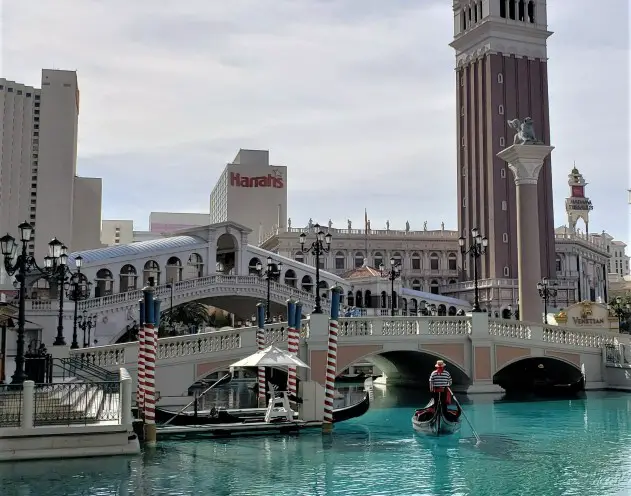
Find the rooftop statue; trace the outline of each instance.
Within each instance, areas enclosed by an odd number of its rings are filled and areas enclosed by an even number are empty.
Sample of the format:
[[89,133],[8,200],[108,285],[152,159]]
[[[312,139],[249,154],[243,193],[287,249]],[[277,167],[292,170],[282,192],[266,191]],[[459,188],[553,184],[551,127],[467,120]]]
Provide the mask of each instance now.
[[519,119],[508,120],[508,125],[517,131],[517,132],[514,136],[513,144],[519,144],[523,145],[530,144],[544,144],[535,137],[534,126],[531,117],[527,117],[522,121]]

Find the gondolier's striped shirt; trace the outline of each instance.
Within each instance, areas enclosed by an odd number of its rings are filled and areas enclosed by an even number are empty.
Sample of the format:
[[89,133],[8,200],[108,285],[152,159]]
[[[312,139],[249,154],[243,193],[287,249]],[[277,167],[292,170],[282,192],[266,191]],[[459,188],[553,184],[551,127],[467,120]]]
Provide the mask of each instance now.
[[451,386],[452,382],[452,378],[447,370],[443,370],[441,373],[436,370],[434,370],[431,374],[429,379],[430,387],[446,387]]

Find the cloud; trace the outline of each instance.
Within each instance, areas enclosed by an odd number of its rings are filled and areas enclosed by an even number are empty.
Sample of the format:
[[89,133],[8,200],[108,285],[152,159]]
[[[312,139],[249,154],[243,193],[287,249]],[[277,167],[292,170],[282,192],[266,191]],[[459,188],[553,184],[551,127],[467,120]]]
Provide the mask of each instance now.
[[[3,76],[38,86],[40,66],[78,69],[81,96],[79,173],[104,177],[104,217],[130,217],[145,226],[150,210],[179,211],[208,209],[208,196],[221,171],[241,147],[269,149],[272,162],[289,166],[289,213],[297,226],[311,217],[343,224],[348,217],[360,224],[366,206],[375,228],[389,219],[392,226],[402,228],[407,220],[418,229],[426,219],[430,226],[456,227],[456,164],[454,55],[449,45],[454,25],[449,1],[377,0],[241,0],[229,2],[187,1],[59,0],[53,3],[25,0],[5,4],[3,14]],[[588,192],[595,206],[591,229],[606,229],[622,239],[627,237],[626,185],[628,174],[629,101],[627,8],[625,0],[608,0],[609,9],[594,9],[588,0],[577,0],[569,10],[563,2],[550,2],[548,18],[554,33],[549,44],[554,179],[557,224],[563,223],[566,176],[574,160],[589,182]],[[137,191],[144,181],[152,191]]]

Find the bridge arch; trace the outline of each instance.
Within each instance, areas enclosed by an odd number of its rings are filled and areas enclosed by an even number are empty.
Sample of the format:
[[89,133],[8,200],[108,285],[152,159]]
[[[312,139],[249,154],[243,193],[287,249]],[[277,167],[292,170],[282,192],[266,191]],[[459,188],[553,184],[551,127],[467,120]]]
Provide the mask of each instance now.
[[217,272],[225,274],[233,274],[239,265],[239,243],[235,235],[230,232],[224,232],[217,238],[216,251],[216,268]]
[[134,265],[130,264],[125,264],[121,269],[119,273],[119,292],[125,292],[132,291],[137,289],[137,277],[138,279],[137,271]]
[[377,349],[373,346],[339,346],[338,351],[338,375],[354,364],[365,362],[372,363],[384,373],[387,378],[410,383],[425,385],[435,367],[436,360],[442,360],[447,364],[447,368],[452,376],[455,385],[462,386],[468,386],[472,382],[467,371],[454,358],[433,350],[425,349],[416,350],[412,349],[390,350]]
[[201,255],[195,252],[190,254],[187,262],[186,279],[200,278],[204,276],[204,264],[203,259]]
[[508,361],[499,368],[493,376],[493,383],[508,391],[513,390],[530,390],[536,383],[551,385],[563,385],[576,383],[584,377],[580,365],[562,357],[550,355],[542,356],[524,355]]

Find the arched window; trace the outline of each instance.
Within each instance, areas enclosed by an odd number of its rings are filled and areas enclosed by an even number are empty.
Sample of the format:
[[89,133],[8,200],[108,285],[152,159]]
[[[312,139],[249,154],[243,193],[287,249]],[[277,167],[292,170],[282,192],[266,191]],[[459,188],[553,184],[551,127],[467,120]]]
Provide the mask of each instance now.
[[335,269],[337,270],[341,270],[345,269],[345,256],[343,252],[339,251],[335,253]]
[[168,259],[166,266],[166,278],[168,283],[176,283],[181,281],[182,277],[182,263],[178,257],[173,256]]
[[418,252],[414,252],[411,257],[412,269],[413,270],[421,270],[421,258],[419,253]]
[[97,271],[95,282],[96,282],[95,293],[95,297],[101,297],[111,295],[113,292],[113,277],[112,272],[108,269],[104,268]]
[[257,268],[257,265],[261,264],[260,258],[254,257],[250,259],[248,266],[248,271],[249,275],[259,275],[259,272]]
[[479,19],[478,18],[478,5],[476,2],[473,6],[474,10],[474,14],[473,15],[474,19],[472,20],[477,23]]
[[439,260],[439,255],[436,253],[431,253],[430,258],[430,269],[433,271],[438,271],[440,267]]
[[359,308],[364,308],[363,303],[362,292],[358,290],[355,295],[355,306]]
[[348,291],[347,296],[347,305],[352,307],[353,305],[354,307],[354,296],[352,291]]
[[505,18],[507,17],[506,4],[506,0],[498,0],[500,4],[500,16],[501,18]]
[[457,255],[454,253],[450,253],[448,256],[448,270],[451,271],[456,271],[457,269]]
[[375,252],[373,266],[377,268],[382,264],[383,264],[383,254],[380,252]]
[[160,276],[161,272],[159,264],[155,260],[150,260],[145,263],[143,270],[143,285],[145,286],[150,285],[150,281],[151,279],[156,286],[160,285]]
[[531,23],[535,23],[535,4],[532,0],[528,2],[528,10],[527,8],[528,22]]
[[119,292],[122,293],[130,291],[133,291],[137,289],[137,274],[136,270],[134,266],[130,264],[125,264],[121,269],[119,275]]
[[304,253],[299,251],[300,252],[296,252],[294,256],[295,261],[302,263],[305,263],[305,260]]
[[309,275],[305,275],[302,279],[301,287],[303,291],[307,292],[308,293],[312,293],[314,285],[312,279]]
[[412,282],[412,289],[417,291],[421,291],[421,284],[420,280],[416,279],[415,278]]
[[388,308],[388,299],[386,291],[382,291],[381,294],[381,298],[380,307],[383,308]]
[[451,284],[455,284],[458,282],[454,279],[450,279],[449,282],[450,286]]
[[354,260],[355,268],[359,268],[363,266],[364,262],[364,253],[362,252],[356,252],[354,258]]
[[411,315],[417,315],[418,311],[418,301],[415,299],[411,299],[410,302],[410,311]]
[[404,316],[406,316],[408,313],[408,303],[406,298],[402,298],[402,311]]
[[451,316],[456,316],[457,311],[456,307],[452,306],[450,306],[448,310],[448,315]]
[[508,2],[509,10],[508,15],[510,19],[515,20],[516,18],[516,9],[515,0],[508,0]]
[[526,9],[525,0],[519,0],[518,9],[518,20],[521,21],[525,21],[526,19]]
[[187,264],[187,279],[200,278],[204,276],[204,265],[202,257],[197,253],[192,253],[189,258]]
[[290,269],[285,272],[284,281],[285,285],[292,287],[296,287],[297,280],[296,273],[291,269]]
[[329,287],[327,282],[322,280],[321,280],[319,284],[320,292],[321,297],[325,299],[329,297],[329,290],[328,292]]
[[437,309],[439,317],[440,316],[446,316],[447,314],[447,310],[445,305],[444,304],[440,304]]
[[439,294],[439,284],[437,280],[432,280],[430,284],[430,292],[433,294]]
[[368,308],[372,308],[372,295],[370,290],[365,290],[364,295],[365,307]]
[[563,262],[561,257],[557,255],[556,260],[556,272],[560,273],[561,272],[563,271]]

